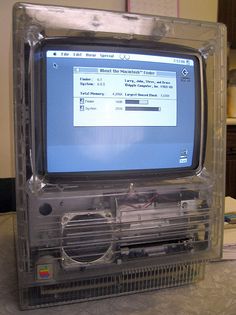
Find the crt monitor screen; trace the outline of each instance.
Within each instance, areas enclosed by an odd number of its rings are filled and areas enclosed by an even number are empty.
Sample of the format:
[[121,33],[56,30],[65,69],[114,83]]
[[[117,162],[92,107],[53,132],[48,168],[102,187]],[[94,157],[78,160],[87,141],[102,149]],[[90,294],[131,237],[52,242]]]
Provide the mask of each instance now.
[[201,64],[200,59],[195,52],[177,52],[173,48],[170,52],[164,48],[158,49],[151,49],[97,45],[52,45],[46,44],[41,51],[41,58],[43,62],[44,101],[43,118],[44,122],[43,143],[44,151],[43,156],[44,172],[49,175],[75,174],[79,176],[105,176],[111,174],[128,175],[167,173],[184,173],[196,170],[199,166],[200,153],[201,117]]

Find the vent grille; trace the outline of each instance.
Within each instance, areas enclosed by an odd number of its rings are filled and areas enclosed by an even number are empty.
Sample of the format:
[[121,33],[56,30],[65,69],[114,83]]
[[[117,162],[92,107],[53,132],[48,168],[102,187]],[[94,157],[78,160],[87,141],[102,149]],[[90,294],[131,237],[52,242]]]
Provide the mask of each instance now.
[[200,262],[186,263],[181,263],[169,265],[157,266],[150,266],[142,268],[132,269],[126,270],[122,272],[111,275],[88,278],[81,280],[76,280],[50,285],[43,285],[26,289],[22,297],[24,300],[22,304],[24,309],[39,307],[45,307],[59,304],[63,304],[102,298],[109,297],[125,294],[149,291],[156,289],[166,288],[176,286],[192,283],[204,278],[205,261]]

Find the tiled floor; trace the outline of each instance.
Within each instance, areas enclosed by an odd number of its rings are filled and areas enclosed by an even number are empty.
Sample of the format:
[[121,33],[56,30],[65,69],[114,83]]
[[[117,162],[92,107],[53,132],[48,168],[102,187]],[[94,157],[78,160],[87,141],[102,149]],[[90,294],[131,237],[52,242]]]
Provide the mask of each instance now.
[[[121,315],[196,315],[236,315],[236,261],[229,261],[213,263],[207,265],[205,279],[197,284],[152,292],[102,300],[62,306],[53,307],[46,309],[41,309],[26,311],[25,314],[35,315],[40,314],[93,315]],[[15,266],[15,254],[13,232],[13,222],[14,214],[5,214],[0,216],[0,315],[5,315],[12,314],[16,315],[23,314],[18,308],[17,285]]]

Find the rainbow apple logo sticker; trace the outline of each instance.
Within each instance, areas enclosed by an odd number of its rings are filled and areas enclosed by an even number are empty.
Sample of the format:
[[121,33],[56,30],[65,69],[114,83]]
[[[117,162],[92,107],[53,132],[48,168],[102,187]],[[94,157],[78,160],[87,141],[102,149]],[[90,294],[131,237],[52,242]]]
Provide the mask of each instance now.
[[47,264],[42,264],[44,265],[37,265],[37,276],[38,280],[47,280],[52,278],[52,270],[51,265]]

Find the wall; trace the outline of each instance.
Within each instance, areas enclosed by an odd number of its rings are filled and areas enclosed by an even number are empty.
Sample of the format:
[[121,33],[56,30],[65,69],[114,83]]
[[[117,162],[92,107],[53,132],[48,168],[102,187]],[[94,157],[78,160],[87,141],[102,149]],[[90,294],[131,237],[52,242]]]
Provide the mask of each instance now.
[[229,60],[229,64],[228,67],[229,65],[229,70],[234,69],[236,69],[236,49],[230,49],[229,55],[229,59],[228,62]]
[[179,16],[183,18],[201,20],[216,22],[217,20],[218,0],[179,0]]
[[[12,62],[11,51],[12,47],[11,42],[12,38],[11,37],[11,14],[12,6],[17,1],[11,0],[0,0],[0,63],[0,67],[1,71],[0,76],[0,178],[14,177],[14,167],[13,122],[12,91]],[[216,21],[217,13],[217,0],[179,0],[179,13],[180,17],[194,19]],[[45,0],[30,0],[31,3],[39,3],[43,4],[47,3],[61,5],[66,5],[86,7],[121,11],[125,11],[125,0]]]

